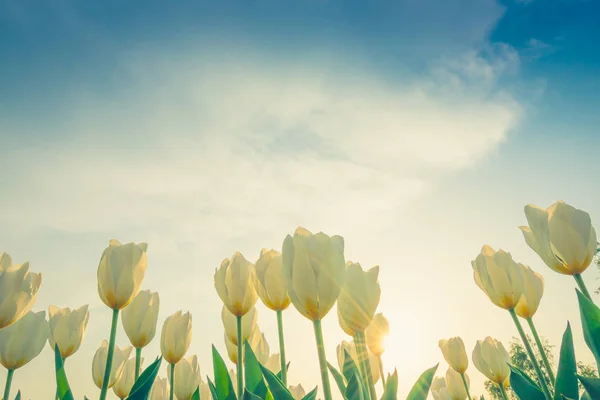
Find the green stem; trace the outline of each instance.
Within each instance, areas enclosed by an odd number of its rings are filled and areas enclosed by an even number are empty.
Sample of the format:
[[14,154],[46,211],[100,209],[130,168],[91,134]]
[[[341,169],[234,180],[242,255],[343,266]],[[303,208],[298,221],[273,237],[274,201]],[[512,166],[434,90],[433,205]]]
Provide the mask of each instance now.
[[544,366],[553,385],[555,384],[555,376],[544,349],[539,336],[536,328],[533,322],[532,318],[526,318],[527,322],[534,337],[534,339],[541,355]]
[[540,385],[546,399],[551,400],[551,397],[544,377],[541,371],[539,364],[536,359],[530,344],[513,308],[509,312],[516,326],[520,336],[526,349],[537,376]]
[[113,358],[116,336],[116,331],[118,319],[119,310],[114,308],[112,319],[110,339],[109,344],[107,357],[105,370],[100,397],[100,400],[104,400],[106,399]]
[[324,343],[322,331],[321,320],[314,320],[313,322],[318,354],[321,376],[323,387],[323,391],[325,400],[332,400],[332,396],[328,372],[327,363],[324,347]]
[[581,275],[579,274],[578,274],[573,275],[573,276],[578,286],[581,291],[588,299],[592,300],[591,296],[585,284]]
[[9,397],[14,370],[12,369],[8,369],[8,373],[7,375],[4,393],[3,399],[8,399]]
[[385,391],[386,383],[384,373],[382,360],[380,354],[378,357],[377,355],[378,366],[381,378],[384,391]]
[[467,399],[472,399],[471,394],[470,396],[469,386],[466,380],[465,375],[464,373],[461,373],[461,377],[464,385],[467,396]]
[[174,399],[174,376],[175,364],[170,364],[171,368],[170,369],[170,395],[169,399],[172,400]]
[[283,327],[282,310],[276,310],[277,318],[278,329],[279,343],[280,355],[281,371],[281,376],[283,384],[287,387],[287,369],[285,351]]
[[505,400],[509,400],[508,394],[507,393],[504,387],[503,383],[498,384],[499,387],[503,398]]
[[243,339],[242,334],[242,316],[237,316],[237,350],[238,348],[237,357],[237,384],[238,390],[237,392],[239,400],[243,399],[243,391],[244,393],[243,384],[243,374],[242,370],[243,350],[242,343]]
[[142,348],[136,348],[135,351],[136,351],[135,356],[136,357],[135,364],[135,379],[134,383],[138,379],[140,374],[141,360],[141,356]]
[[377,398],[369,359],[369,355],[366,347],[365,336],[364,332],[355,332],[354,336],[354,340],[361,369],[362,370],[363,380],[368,386],[369,392],[369,396],[371,400],[377,400]]

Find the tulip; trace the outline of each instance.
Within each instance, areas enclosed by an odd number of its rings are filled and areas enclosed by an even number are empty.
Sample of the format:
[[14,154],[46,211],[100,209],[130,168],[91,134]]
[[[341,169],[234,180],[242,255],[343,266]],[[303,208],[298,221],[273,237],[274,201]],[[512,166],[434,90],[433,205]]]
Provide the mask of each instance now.
[[[248,341],[258,361],[262,363],[260,359],[265,360],[265,354],[261,355],[258,353],[262,350],[258,348],[260,347],[263,336],[264,336],[258,327],[255,327],[251,336]],[[224,334],[224,339],[226,346],[227,352],[230,359],[233,363],[237,364],[238,360],[238,346],[230,341],[228,335]],[[266,356],[268,359],[268,352],[269,348],[267,343],[266,348],[267,352]],[[244,360],[242,357],[242,362]]]
[[434,400],[453,400],[449,393],[447,388],[445,379],[440,377],[435,377],[432,382],[430,389]]
[[36,300],[41,283],[41,274],[29,272],[29,262],[18,265],[13,265],[11,257],[6,253],[0,254],[0,329],[5,328],[16,322],[30,311]]
[[304,389],[301,384],[295,385],[297,386],[291,385],[289,386],[289,390],[295,400],[299,400],[303,399],[306,394],[305,390]]
[[[137,365],[137,360],[134,358],[130,358],[125,362],[122,373],[113,386],[113,390],[116,396],[121,399],[125,399],[129,394],[136,380],[135,374]],[[143,362],[143,357],[140,361],[140,363]]]
[[110,339],[108,346],[108,351],[106,367],[102,381],[104,385],[101,389],[100,400],[106,400],[109,379],[116,339],[116,331],[119,311],[128,305],[138,295],[147,267],[147,243],[130,243],[123,245],[113,238],[103,253],[97,270],[98,292],[102,301],[113,310]]
[[211,393],[209,385],[201,379],[200,382],[199,386],[200,390],[200,399],[205,400],[211,400],[212,398],[212,393]]
[[334,305],[344,284],[346,272],[344,254],[344,239],[340,236],[329,236],[321,232],[314,235],[306,229],[299,227],[293,237],[289,235],[284,239],[282,254],[282,261],[285,286],[291,301],[294,306],[300,313],[313,322],[314,327],[322,381],[325,400],[332,400],[331,392],[322,332],[321,321]]
[[148,396],[148,400],[168,400],[171,392],[168,378],[163,378],[157,377],[152,386],[152,388]]
[[[237,317],[230,312],[227,307],[223,306],[221,314],[222,321],[224,326],[225,332],[230,342],[237,346],[238,342],[237,331]],[[242,343],[249,339],[253,334],[257,321],[257,312],[256,307],[252,307],[242,318]]]
[[264,333],[259,333],[257,342],[253,350],[259,363],[265,365],[268,360],[270,353],[270,348],[266,339]]
[[281,371],[280,366],[281,366],[280,361],[280,356],[279,352],[274,354],[270,355],[264,365],[268,369],[275,374],[279,373]]
[[192,315],[187,311],[184,315],[181,310],[166,318],[163,326],[161,336],[161,352],[164,359],[171,365],[170,376],[171,387],[170,400],[173,400],[173,393],[174,385],[171,383],[175,380],[173,375],[174,371],[173,366],[182,359],[189,348],[192,337]]
[[0,362],[8,371],[4,395],[3,399],[8,399],[13,375],[15,370],[25,365],[39,355],[43,348],[49,336],[49,330],[44,311],[36,312],[30,311],[17,321],[7,327],[0,330]]
[[371,323],[365,331],[366,342],[370,352],[376,356],[378,363],[378,370],[381,377],[383,386],[385,391],[385,380],[382,359],[381,357],[385,350],[385,343],[389,333],[389,323],[382,313],[379,313],[374,315]]
[[451,368],[449,368],[446,373],[446,383],[448,392],[450,396],[453,400],[460,400],[471,399],[468,389],[470,384],[470,380],[467,374],[465,373],[462,374],[457,372]]
[[103,340],[101,345],[94,355],[92,367],[92,374],[94,382],[98,388],[108,387],[110,389],[120,377],[123,372],[125,363],[129,358],[132,348],[130,346],[121,348],[115,346],[111,364],[110,373],[105,386],[105,371],[107,370],[106,366],[109,354],[108,344],[107,340]]
[[475,367],[484,375],[499,386],[504,398],[508,399],[505,389],[505,382],[510,378],[510,369],[508,365],[510,361],[508,353],[502,343],[490,337],[486,337],[483,341],[477,341],[476,345],[473,351],[472,358]]
[[49,318],[49,346],[54,350],[55,344],[58,344],[62,359],[65,359],[75,353],[79,348],[84,338],[89,318],[88,304],[74,310],[67,307],[62,309],[56,306],[51,305],[48,310]]
[[[200,383],[200,369],[196,354],[190,357],[184,358],[174,366],[174,381],[170,383],[174,388],[174,394],[178,400],[190,400]],[[171,375],[172,365],[168,365],[168,369],[169,375]]]
[[442,352],[445,359],[451,368],[462,375],[467,369],[468,367],[468,360],[465,348],[464,343],[460,337],[454,337],[447,340],[443,339],[439,341],[439,346]]

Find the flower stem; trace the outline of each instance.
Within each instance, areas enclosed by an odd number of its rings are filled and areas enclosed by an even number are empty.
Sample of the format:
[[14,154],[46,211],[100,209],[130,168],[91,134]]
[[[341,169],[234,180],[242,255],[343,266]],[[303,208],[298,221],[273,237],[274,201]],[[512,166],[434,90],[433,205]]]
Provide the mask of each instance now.
[[281,376],[283,384],[287,387],[287,369],[285,351],[284,336],[283,331],[283,327],[282,310],[276,310],[277,318],[278,329],[279,343],[280,355],[281,371]]
[[332,400],[332,396],[328,372],[326,356],[325,353],[323,336],[322,331],[321,321],[317,319],[313,321],[315,335],[317,346],[318,355],[324,396],[325,400]]
[[8,373],[7,375],[4,393],[3,399],[8,399],[9,397],[14,370],[12,369],[8,369]]
[[354,332],[354,340],[361,369],[363,377],[363,381],[368,385],[369,392],[369,396],[371,400],[377,400],[373,377],[370,365],[369,356],[366,346],[365,340],[365,336],[364,332]]
[[141,360],[141,356],[142,348],[136,348],[135,351],[136,351],[135,356],[136,356],[135,365],[135,379],[134,383],[138,379],[140,374]]
[[174,399],[174,376],[175,364],[170,364],[171,368],[170,369],[170,394],[169,399],[172,400]]
[[467,383],[464,372],[460,374],[464,385],[467,396],[467,399],[472,399],[471,394],[470,396],[469,386]]
[[592,300],[591,296],[585,284],[581,275],[579,274],[578,274],[573,275],[573,276],[578,286],[581,291],[588,299]]
[[544,349],[539,336],[536,328],[533,322],[532,318],[526,318],[528,324],[533,335],[537,346],[541,355],[544,366],[553,385],[555,384],[555,376]]
[[378,366],[381,378],[384,391],[385,391],[386,385],[386,383],[384,373],[382,360],[380,355],[377,356]]
[[540,385],[546,399],[551,400],[551,397],[544,377],[541,371],[539,364],[536,359],[530,344],[513,308],[509,312],[516,326],[520,336],[528,354],[537,376]]
[[112,320],[110,337],[108,351],[105,370],[100,397],[100,400],[104,400],[106,399],[113,358],[116,338],[116,333],[118,318],[119,310],[114,308],[113,313]]
[[242,362],[243,358],[242,333],[242,316],[236,316],[237,320],[237,351],[238,349],[237,356],[237,375],[238,399],[240,400],[243,398],[243,394],[244,390],[243,387]]
[[509,400],[508,394],[507,393],[504,387],[503,383],[499,383],[498,385],[500,389],[502,396],[504,400]]

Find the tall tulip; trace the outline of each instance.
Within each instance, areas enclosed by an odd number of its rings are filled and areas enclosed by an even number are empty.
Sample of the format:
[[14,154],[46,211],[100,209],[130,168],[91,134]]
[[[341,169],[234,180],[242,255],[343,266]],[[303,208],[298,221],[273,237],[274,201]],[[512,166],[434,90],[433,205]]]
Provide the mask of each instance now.
[[58,344],[62,359],[65,359],[75,353],[79,348],[83,340],[89,319],[88,304],[74,310],[70,308],[62,308],[52,305],[48,308],[49,320],[49,345],[54,350],[55,344]]
[[299,385],[291,385],[289,386],[289,390],[295,400],[302,400],[306,394],[305,390],[304,389],[301,384],[297,384]]
[[287,309],[290,303],[290,299],[285,288],[281,254],[274,250],[270,250],[262,249],[259,259],[255,264],[256,274],[257,278],[255,284],[257,292],[262,301],[267,307],[276,312],[278,327],[278,335],[280,352],[281,378],[285,386],[287,383],[287,376],[282,311]]
[[390,331],[389,322],[382,313],[374,314],[374,316],[370,324],[365,331],[366,341],[369,350],[377,357],[379,372],[382,379],[382,383],[385,390],[385,380],[382,360],[381,357],[385,350],[385,343]]
[[588,268],[596,253],[597,247],[597,239],[595,230],[592,225],[590,216],[587,212],[577,209],[563,201],[559,201],[544,210],[534,205],[525,205],[525,213],[529,226],[520,226],[526,242],[552,270],[565,275],[572,275],[584,294],[591,298],[580,274]]
[[[135,358],[129,358],[125,363],[121,374],[113,386],[113,390],[116,396],[121,399],[125,399],[129,394],[134,384],[137,379],[135,376],[136,369],[138,362]],[[143,357],[139,362],[141,364],[143,361]]]
[[36,312],[31,311],[9,326],[0,330],[0,362],[8,371],[3,399],[9,399],[11,383],[15,370],[25,365],[35,358],[42,350],[49,336],[49,330],[44,311]]
[[163,326],[161,336],[161,352],[165,360],[171,365],[170,376],[171,389],[170,390],[170,400],[173,400],[174,392],[174,370],[173,366],[182,359],[189,348],[192,337],[192,315],[187,311],[184,315],[181,310],[166,318]]
[[158,293],[154,293],[149,290],[142,290],[123,311],[121,316],[124,329],[128,337],[136,352],[137,367],[135,369],[135,379],[139,378],[140,368],[140,364],[142,348],[149,344],[155,336],[159,310],[160,301]]
[[[256,274],[255,269],[253,264],[247,261],[241,253],[235,252],[231,259],[224,259],[219,268],[215,271],[214,280],[214,285],[219,296],[224,304],[237,319],[238,347],[238,354],[243,354],[242,325],[242,317],[250,311],[258,299],[258,295],[255,288]],[[238,357],[237,372],[238,398],[241,400],[243,393],[243,384],[242,357]]]
[[[133,347],[128,346],[123,348],[115,347],[112,359],[108,359],[109,352],[107,340],[103,340],[100,347],[96,352],[93,359],[92,368],[92,374],[94,382],[98,388],[106,387],[111,388],[122,374],[126,362],[129,358]],[[110,375],[106,380],[104,372],[106,369],[106,365],[108,361],[111,361]]]
[[116,338],[116,331],[119,311],[128,305],[138,295],[147,267],[147,243],[130,243],[123,245],[113,238],[102,254],[97,271],[98,287],[99,296],[104,303],[113,310],[110,339],[108,349],[106,368],[102,381],[104,383],[101,389],[100,400],[105,400],[107,393],[109,379]]
[[171,392],[170,386],[168,378],[163,378],[157,377],[153,384],[147,400],[168,400]]
[[282,252],[282,262],[286,289],[293,305],[300,313],[313,322],[316,340],[325,400],[331,400],[331,390],[325,353],[321,322],[333,306],[338,298],[345,281],[346,270],[344,255],[344,239],[340,236],[329,236],[321,232],[314,235],[306,229],[299,227],[292,238],[289,234],[284,240]]
[[460,400],[471,399],[469,392],[470,379],[466,373],[461,374],[457,372],[451,368],[449,368],[446,373],[446,383],[448,392],[453,400]]
[[[172,383],[174,387],[174,394],[178,400],[190,400],[200,383],[200,368],[198,362],[197,356],[195,355],[181,359],[174,367],[174,379]],[[173,366],[169,364],[168,369],[170,375]]]
[[41,274],[37,273],[31,273],[29,270],[29,263],[13,265],[11,257],[6,253],[0,254],[0,329],[6,328],[27,314],[35,303],[41,283]]
[[[223,306],[221,314],[221,318],[224,326],[225,333],[230,341],[232,343],[237,346],[238,342],[237,329],[237,317],[231,313],[227,307]],[[252,335],[256,326],[257,320],[257,311],[256,307],[252,307],[242,318],[242,343],[250,338]]]
[[439,346],[445,359],[451,368],[460,376],[468,399],[472,399],[469,392],[468,381],[466,375],[466,371],[468,367],[468,359],[463,340],[459,337],[454,337],[447,340],[443,339],[439,341]]
[[502,343],[490,337],[486,337],[483,341],[477,341],[476,345],[473,351],[472,358],[475,367],[484,375],[489,379],[498,385],[503,395],[504,399],[508,399],[505,389],[505,383],[508,379],[510,375],[510,371],[509,367],[510,359],[508,353]]
[[432,382],[430,389],[434,400],[453,400],[448,391],[446,383],[445,378],[439,377],[435,377]]

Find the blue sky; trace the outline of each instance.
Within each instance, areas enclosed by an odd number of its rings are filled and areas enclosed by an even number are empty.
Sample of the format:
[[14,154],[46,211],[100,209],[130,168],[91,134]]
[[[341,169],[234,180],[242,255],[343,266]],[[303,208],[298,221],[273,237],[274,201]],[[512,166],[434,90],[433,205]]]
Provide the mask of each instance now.
[[[0,8],[0,165],[5,196],[0,197],[0,250],[9,252],[18,263],[29,259],[33,271],[43,273],[43,287],[36,307],[90,305],[92,317],[83,347],[67,364],[76,395],[97,395],[91,379],[91,356],[108,333],[110,314],[97,297],[95,277],[98,259],[109,239],[149,242],[149,268],[144,287],[161,293],[160,321],[180,308],[193,312],[195,334],[189,354],[199,354],[203,374],[210,374],[210,342],[224,351],[219,300],[211,283],[214,269],[237,249],[254,261],[263,247],[280,248],[283,238],[298,226],[345,236],[347,258],[368,267],[379,263],[383,294],[380,309],[390,317],[395,338],[385,358],[386,369],[400,369],[400,396],[406,394],[421,371],[442,360],[436,343],[440,338],[462,335],[470,352],[476,341],[490,334],[506,342],[515,334],[508,317],[489,303],[473,282],[470,263],[484,243],[511,251],[517,259],[544,274],[548,288],[537,318],[541,333],[557,344],[568,318],[574,327],[578,358],[592,360],[582,341],[572,282],[547,270],[523,241],[517,226],[526,223],[522,207],[529,202],[546,207],[560,198],[600,219],[595,181],[600,149],[600,54],[593,50],[600,39],[600,5],[595,1],[537,0],[528,1],[454,0],[355,2],[351,1],[259,2],[181,2],[169,4],[160,1],[52,2],[8,0]],[[15,387],[22,387],[25,396],[36,400],[52,390],[51,355],[48,349],[15,375]],[[290,378],[312,388],[319,383],[315,353],[298,347],[290,350]],[[285,314],[290,338],[312,349],[311,326],[292,309]],[[334,345],[344,338],[333,314],[324,321],[330,359],[335,360]],[[261,306],[258,322],[275,350],[276,343],[274,316]],[[469,370],[475,393],[482,393],[482,376],[471,366]],[[585,278],[596,287],[597,271],[591,267]],[[151,359],[159,350],[157,337],[147,350]],[[34,388],[25,383],[41,374],[42,384]],[[121,329],[118,343],[127,344]]]

